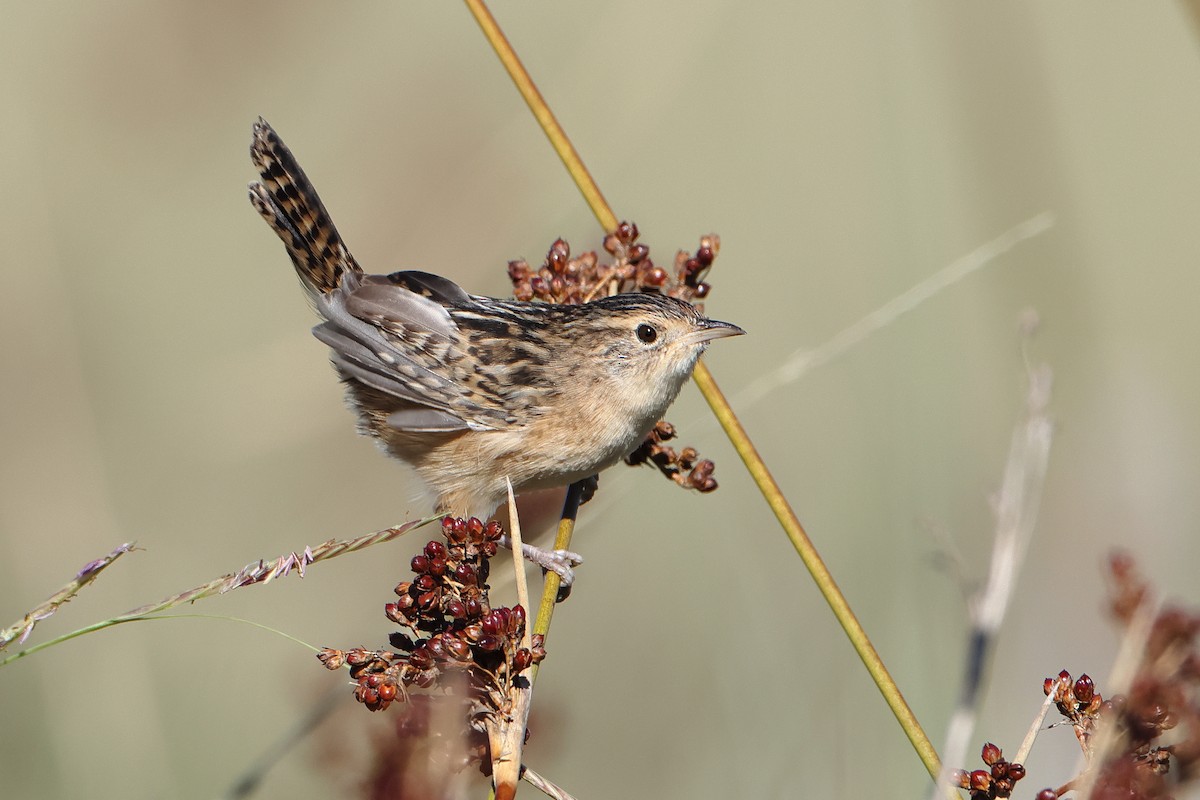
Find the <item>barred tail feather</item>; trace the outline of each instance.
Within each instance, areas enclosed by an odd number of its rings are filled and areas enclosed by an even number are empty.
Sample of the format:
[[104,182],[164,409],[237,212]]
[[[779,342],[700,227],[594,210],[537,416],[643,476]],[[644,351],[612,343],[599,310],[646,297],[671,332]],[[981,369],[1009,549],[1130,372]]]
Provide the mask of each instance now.
[[251,157],[262,181],[252,183],[249,188],[250,201],[283,242],[307,291],[315,297],[326,294],[340,286],[345,275],[361,276],[362,271],[345,245],[315,189],[287,147],[267,122],[260,117],[253,127]]

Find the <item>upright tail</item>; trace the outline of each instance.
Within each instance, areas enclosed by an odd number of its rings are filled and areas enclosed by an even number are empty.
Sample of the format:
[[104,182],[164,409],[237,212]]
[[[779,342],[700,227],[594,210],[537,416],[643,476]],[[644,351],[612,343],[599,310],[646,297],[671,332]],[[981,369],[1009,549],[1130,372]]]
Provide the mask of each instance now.
[[345,274],[361,275],[362,271],[344,243],[316,191],[290,151],[267,122],[260,117],[253,127],[253,138],[250,150],[252,160],[262,181],[249,184],[249,197],[254,206],[282,240],[307,291],[315,297],[328,293],[340,285]]

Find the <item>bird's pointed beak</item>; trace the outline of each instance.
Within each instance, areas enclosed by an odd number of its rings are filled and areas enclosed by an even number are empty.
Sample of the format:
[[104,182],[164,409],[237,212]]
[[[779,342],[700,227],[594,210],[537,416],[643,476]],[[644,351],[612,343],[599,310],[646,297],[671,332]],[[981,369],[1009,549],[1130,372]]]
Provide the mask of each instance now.
[[747,333],[739,326],[716,320],[704,319],[696,330],[689,333],[687,337],[692,343],[705,343],[716,339],[741,335]]

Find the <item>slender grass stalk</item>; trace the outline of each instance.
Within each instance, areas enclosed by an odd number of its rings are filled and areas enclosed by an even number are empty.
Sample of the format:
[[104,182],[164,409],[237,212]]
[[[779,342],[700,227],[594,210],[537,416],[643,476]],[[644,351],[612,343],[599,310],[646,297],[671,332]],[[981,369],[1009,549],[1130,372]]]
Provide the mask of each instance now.
[[705,365],[698,363],[693,377],[780,524],[810,573],[817,586],[927,770],[936,778],[940,770],[940,762],[933,744],[926,735],[837,584],[780,488]]
[[[554,545],[555,549],[569,549],[584,489],[584,482],[580,481],[570,485],[564,503]],[[534,634],[547,635],[561,586],[561,580],[559,575],[551,571],[546,574],[544,589],[533,629]],[[535,679],[539,665],[535,664],[531,669],[531,680]]]
[[[555,549],[568,549],[570,544],[586,481],[580,481],[570,485],[565,499],[555,540]],[[561,577],[551,570],[546,572],[538,613],[535,619],[532,634],[547,636],[561,585]],[[526,691],[526,700],[537,677],[540,664],[532,664],[528,672],[529,685]],[[518,526],[515,503],[510,500],[510,517],[513,528]],[[489,793],[489,800],[497,798],[497,787],[494,781]],[[520,551],[520,541],[514,541],[514,552]],[[500,790],[507,794],[514,787],[506,786]],[[527,705],[522,711],[527,715]],[[526,637],[532,636],[527,630]],[[518,563],[518,571],[523,568]],[[523,723],[519,729],[524,730]]]
[[[499,716],[487,722],[490,749],[492,758],[492,796],[500,800],[510,800],[515,796],[517,783],[520,779],[524,738],[532,700],[532,682],[513,680],[507,694],[510,711],[507,715]],[[522,545],[521,527],[512,482],[506,479],[508,500],[509,526],[518,602],[526,611],[530,608]],[[532,648],[530,629],[526,624],[520,646]]]
[[0,652],[13,642],[24,643],[37,624],[51,616],[63,605],[71,600],[85,587],[98,577],[101,572],[120,557],[136,549],[136,543],[130,542],[121,545],[102,558],[91,561],[80,570],[73,579],[38,606],[27,613],[23,618],[7,628],[0,630]]
[[[940,763],[933,745],[915,717],[816,550],[762,459],[704,363],[699,362],[693,377],[771,508],[815,580],[820,590],[929,773],[936,778],[940,769]],[[559,124],[483,0],[465,0],[469,9],[601,225],[608,232],[615,231],[617,219],[563,129]],[[564,515],[558,534],[562,539],[565,527],[567,542],[575,520]],[[553,606],[545,614],[547,627]],[[538,624],[544,616],[539,611]],[[551,581],[548,575],[547,591]]]
[[8,655],[0,660],[0,667],[42,650],[80,636],[129,622],[155,618],[159,612],[255,584],[265,584],[294,572],[303,576],[307,567],[313,564],[398,538],[411,530],[441,518],[429,517],[378,531],[349,540],[332,539],[314,547],[306,547],[303,552],[285,554],[270,562],[258,561],[247,565],[235,573],[223,576],[196,587],[124,613]]
[[465,0],[467,6],[548,139],[606,233],[614,231],[619,222],[574,147],[537,88],[483,0]]

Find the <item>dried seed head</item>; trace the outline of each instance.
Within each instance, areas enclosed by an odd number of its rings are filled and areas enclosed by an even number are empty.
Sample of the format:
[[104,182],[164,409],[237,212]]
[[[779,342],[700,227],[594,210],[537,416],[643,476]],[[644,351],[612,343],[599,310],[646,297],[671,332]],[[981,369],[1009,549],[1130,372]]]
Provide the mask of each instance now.
[[316,656],[327,669],[334,670],[340,669],[346,662],[345,653],[339,650],[328,648],[323,648]]

